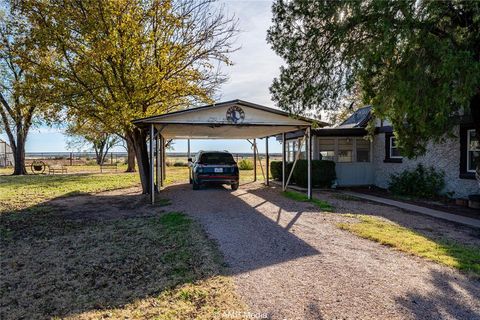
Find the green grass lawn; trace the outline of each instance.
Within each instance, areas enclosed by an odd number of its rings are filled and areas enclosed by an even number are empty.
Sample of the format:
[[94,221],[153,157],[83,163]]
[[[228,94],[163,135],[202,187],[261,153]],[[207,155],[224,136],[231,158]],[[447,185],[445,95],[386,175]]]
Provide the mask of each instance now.
[[364,215],[349,215],[349,216],[359,219],[359,222],[337,224],[341,229],[349,231],[361,237],[375,241],[401,251],[416,255],[438,263],[480,276],[480,248],[466,245],[450,241],[434,241],[414,231],[390,222],[385,221],[375,217]]
[[334,210],[334,207],[327,202],[316,198],[308,199],[307,195],[306,194],[294,191],[284,191],[283,194],[286,197],[293,200],[303,202],[310,202],[319,208],[324,211],[331,212]]
[[15,176],[0,176],[0,212],[22,209],[50,200],[56,197],[72,195],[82,193],[87,193],[105,191],[134,186],[139,184],[139,178],[138,173],[113,173],[109,174],[79,174],[57,175],[37,175]]

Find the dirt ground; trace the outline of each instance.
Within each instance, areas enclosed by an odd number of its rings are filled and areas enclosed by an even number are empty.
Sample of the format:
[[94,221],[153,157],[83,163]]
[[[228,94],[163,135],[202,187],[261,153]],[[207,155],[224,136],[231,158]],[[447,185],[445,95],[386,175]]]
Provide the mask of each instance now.
[[433,238],[454,240],[480,246],[480,238],[477,230],[384,206],[361,201],[341,199],[334,193],[320,193],[317,197],[327,200],[337,208],[334,213],[322,213],[310,203],[295,202],[282,196],[278,189],[262,187],[259,183],[243,184],[236,192],[222,187],[193,191],[189,185],[180,184],[167,187],[164,194],[173,201],[168,210],[182,211],[199,220],[211,237],[217,241],[224,255],[238,292],[250,308],[251,312],[274,319],[480,319],[480,281],[466,276],[454,270],[356,236],[337,227],[336,223],[352,219],[336,213],[353,213],[374,214],[393,221]]
[[224,276],[221,256],[216,247],[199,226],[183,214],[165,210],[166,200],[151,207],[146,196],[141,195],[138,187],[95,193],[89,193],[55,198],[23,210],[0,213],[0,319],[63,319],[67,320],[120,319],[140,320],[147,319],[210,319],[215,312],[244,307],[237,299],[231,279]]

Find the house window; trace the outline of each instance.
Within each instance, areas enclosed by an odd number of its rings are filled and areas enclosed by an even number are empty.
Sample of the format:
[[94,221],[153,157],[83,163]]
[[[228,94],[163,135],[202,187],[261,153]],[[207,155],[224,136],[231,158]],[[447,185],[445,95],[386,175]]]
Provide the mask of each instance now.
[[470,129],[472,130],[467,130],[467,172],[475,172],[476,170],[476,164],[475,159],[478,154],[480,151],[480,146],[478,138],[474,129]]
[[397,142],[396,144],[396,139],[393,135],[389,137],[390,141],[389,156],[391,158],[402,158],[398,149]]
[[323,160],[328,160],[335,161],[335,139],[333,138],[318,138],[319,144],[318,143],[319,148],[320,158]]
[[366,140],[362,138],[357,138],[356,141],[356,161],[359,162],[370,162],[370,141]]
[[338,154],[337,161],[340,162],[352,162],[353,146],[353,139],[351,138],[339,138],[338,141]]
[[300,154],[299,159],[301,159],[305,160],[307,158],[306,147],[306,140],[302,142],[302,139],[299,139],[297,145],[299,147],[301,142]]
[[294,161],[296,149],[296,141],[294,140],[292,141],[288,141],[287,146],[287,162],[291,162]]
[[398,148],[397,142],[392,132],[389,132],[385,133],[385,157],[384,162],[397,163],[401,163],[403,158],[400,153],[400,151]]
[[322,160],[329,160],[334,161],[335,155],[334,149],[329,151],[320,151],[320,155]]
[[[297,139],[299,140],[292,140],[287,142],[287,146],[286,155],[287,162],[291,162],[295,161],[298,150],[302,139]],[[306,148],[305,143],[302,143],[300,153],[299,159],[306,159]]]

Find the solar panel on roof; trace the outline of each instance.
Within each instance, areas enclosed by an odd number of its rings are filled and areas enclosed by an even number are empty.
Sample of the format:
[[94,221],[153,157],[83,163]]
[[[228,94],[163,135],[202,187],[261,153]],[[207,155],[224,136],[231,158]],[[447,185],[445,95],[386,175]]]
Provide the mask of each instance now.
[[370,110],[371,108],[372,107],[368,106],[362,108],[355,111],[356,112],[337,127],[353,127],[362,126],[362,125],[368,118],[370,114]]

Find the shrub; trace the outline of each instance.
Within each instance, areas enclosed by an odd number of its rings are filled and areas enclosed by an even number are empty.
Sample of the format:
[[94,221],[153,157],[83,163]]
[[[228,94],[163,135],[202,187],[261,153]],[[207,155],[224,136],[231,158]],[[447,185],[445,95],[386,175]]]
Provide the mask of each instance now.
[[393,174],[390,176],[389,189],[392,193],[399,195],[405,195],[426,198],[434,198],[442,194],[441,192],[445,186],[444,173],[443,171],[439,171],[432,167],[426,167],[419,163],[416,168],[412,170],[405,170],[398,174]]
[[186,162],[178,161],[174,163],[173,166],[176,167],[187,167],[188,165]]
[[[319,187],[330,187],[335,179],[336,178],[335,165],[334,161],[322,160],[312,160],[312,186]],[[300,186],[304,187],[308,186],[308,160],[298,160],[291,178],[290,183],[295,183]],[[282,161],[272,161],[270,165],[272,176],[275,180],[282,180]],[[288,162],[286,168],[286,172],[287,178],[294,162]]]
[[[270,173],[274,180],[282,180],[282,162],[280,161],[271,161],[270,164]],[[288,178],[288,175],[291,170],[293,164],[292,162],[288,162],[286,165],[286,174]]]
[[282,175],[282,162],[280,161],[271,161],[270,164],[270,172],[274,180],[280,180]]
[[[312,187],[325,187],[329,188],[332,184],[336,178],[335,163],[333,161],[325,160],[312,160]],[[292,176],[293,182],[302,187],[308,187],[308,160],[298,160],[294,171]]]
[[238,166],[240,170],[253,170],[254,166],[252,161],[248,159],[243,159],[238,162]]

